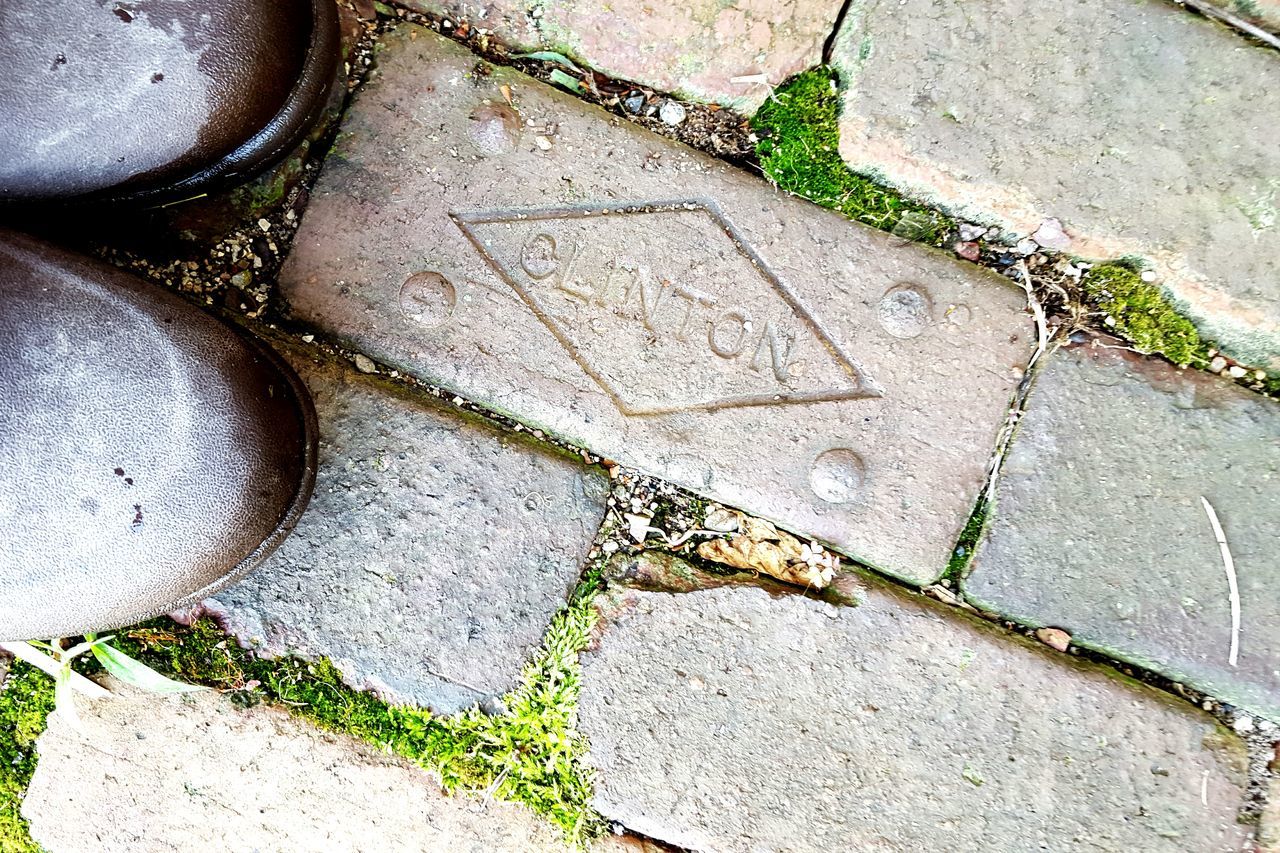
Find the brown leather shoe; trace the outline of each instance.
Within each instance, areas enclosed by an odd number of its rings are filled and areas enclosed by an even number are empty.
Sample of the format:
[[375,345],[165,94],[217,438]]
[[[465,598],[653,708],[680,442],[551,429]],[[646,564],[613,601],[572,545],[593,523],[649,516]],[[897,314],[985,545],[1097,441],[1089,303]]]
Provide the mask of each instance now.
[[7,0],[0,7],[0,200],[27,202],[85,200],[161,202],[187,198],[243,181],[280,159],[299,142],[321,113],[336,75],[339,46],[335,0],[223,0],[207,3],[178,0],[89,0],[52,4],[35,0]]
[[0,385],[0,593],[0,641],[61,637],[120,626],[194,603],[242,577],[272,551],[297,522],[313,487],[316,461],[316,417],[307,392],[293,371],[269,348],[166,291],[103,264],[0,229],[0,361],[7,373]]

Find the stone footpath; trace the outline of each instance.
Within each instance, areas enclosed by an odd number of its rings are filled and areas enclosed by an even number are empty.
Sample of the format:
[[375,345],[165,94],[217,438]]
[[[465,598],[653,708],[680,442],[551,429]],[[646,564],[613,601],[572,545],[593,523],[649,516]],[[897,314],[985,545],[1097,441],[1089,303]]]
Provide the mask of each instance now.
[[[1280,719],[1280,568],[1275,533],[1280,529],[1280,405],[1203,373],[1178,370],[1164,362],[1135,356],[1114,339],[1094,338],[1054,353],[1040,374],[997,489],[991,526],[962,588],[972,602],[1033,626],[1058,626],[1070,630],[1074,642],[1157,671],[1272,719]],[[1202,497],[1221,519],[1237,579],[1241,608],[1234,660],[1230,589],[1222,557]]]
[[531,5],[520,0],[408,0],[405,6],[493,33],[499,41],[518,51],[551,50],[569,54],[582,63],[612,77],[628,80],[695,100],[718,102],[750,114],[767,98],[773,85],[822,61],[822,48],[840,11],[840,3],[805,0],[750,0],[736,3],[702,0],[679,4],[655,4],[636,2],[602,3],[591,0],[566,0]]
[[1094,668],[1066,660],[876,582],[859,587],[856,607],[836,607],[796,595],[774,598],[761,589],[716,589],[678,594],[618,590],[603,597],[599,646],[585,657],[582,721],[599,775],[595,806],[606,816],[640,832],[691,850],[1003,850],[1070,849],[1238,851],[1249,832],[1234,821],[1245,781],[1244,749],[1229,732],[1186,704]]
[[[351,687],[446,715],[475,707],[501,718],[524,667],[583,576],[602,569],[594,630],[578,670],[549,676],[581,687],[576,714],[596,777],[592,807],[624,836],[593,842],[596,851],[1028,850],[1280,852],[1280,559],[1280,405],[1209,374],[1177,369],[1103,336],[1080,332],[1036,362],[1023,415],[1009,416],[1037,341],[1021,289],[982,268],[840,218],[508,68],[492,68],[427,28],[403,24],[382,36],[376,71],[349,105],[278,283],[302,343],[267,333],[314,393],[322,441],[314,501],[295,532],[259,572],[201,605],[235,641],[264,655],[331,659]],[[856,166],[1026,235],[1059,216],[1076,252],[1141,253],[1197,320],[1243,360],[1276,358],[1275,230],[1267,212],[1278,152],[1265,128],[1277,56],[1157,0],[1051,6],[903,3],[851,3],[834,47],[848,81],[841,153]],[[529,810],[486,793],[448,798],[428,772],[265,705],[244,709],[212,691],[160,699],[124,694],[81,706],[84,733],[55,718],[38,742],[39,763],[20,810],[48,852],[187,850],[195,840],[231,850],[570,850],[567,840]],[[507,3],[414,3],[521,46],[564,49],[611,73],[751,109],[766,95],[725,81],[759,72],[770,81],[817,62],[838,4],[694,4],[675,10]],[[769,519],[805,538],[802,560],[825,558],[819,542],[879,571],[846,565],[823,593],[675,557],[738,522],[701,517],[707,499]],[[696,533],[675,542],[672,513],[647,495],[628,500],[618,464],[688,488]],[[1016,422],[971,566],[948,565],[984,489],[1003,426]],[[464,410],[466,400],[518,423],[502,425]],[[1037,644],[998,621],[1040,630]],[[1142,684],[1107,662],[1141,666]]]
[[160,699],[131,692],[115,683],[116,698],[83,704],[84,733],[77,732],[55,715],[40,742],[41,759],[22,808],[34,839],[50,853],[162,853],[197,848],[242,853],[254,851],[530,851],[565,851],[557,832],[521,806],[489,800],[445,796],[429,774],[356,741],[321,732],[278,708],[241,709],[214,692]]
[[1280,54],[1162,0],[1128,0],[1100,5],[1078,0],[1050,5],[1004,0],[941,4],[928,0],[853,3],[837,39],[834,60],[846,82],[839,151],[852,166],[962,215],[1031,236],[1051,217],[1065,224],[1067,239],[1048,239],[1049,245],[1088,258],[1141,257],[1177,306],[1227,353],[1249,364],[1280,370],[1280,304],[1275,285],[1280,275],[1280,156],[1272,121],[1280,111]]
[[294,318],[324,329],[373,357],[626,464],[831,542],[859,560],[918,584],[940,577],[985,479],[991,447],[1029,354],[1031,332],[1020,291],[992,274],[788,198],[738,169],[649,133],[507,68],[476,77],[474,55],[425,29],[405,28],[386,37],[378,68],[347,113],[339,141],[315,189],[280,284]]
[[202,607],[242,643],[268,654],[330,658],[355,688],[371,689],[390,702],[412,702],[445,714],[491,700],[513,688],[521,669],[574,585],[604,512],[605,475],[526,436],[502,432],[474,416],[460,416],[429,397],[320,359],[295,346],[283,350],[314,396],[320,431],[319,467],[313,501],[295,531],[261,568]]

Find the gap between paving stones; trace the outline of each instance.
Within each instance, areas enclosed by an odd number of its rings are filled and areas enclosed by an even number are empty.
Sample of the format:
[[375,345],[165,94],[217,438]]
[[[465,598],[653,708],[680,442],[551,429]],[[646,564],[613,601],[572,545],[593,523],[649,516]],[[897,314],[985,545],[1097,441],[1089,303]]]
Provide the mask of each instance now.
[[481,407],[481,410],[483,410],[483,407]]
[[[522,425],[510,419],[498,416],[481,406],[477,406],[459,398],[455,399],[456,395],[450,395],[437,388],[429,388],[433,396],[450,399],[452,403],[465,410],[480,413],[492,420],[498,421],[508,428],[519,431],[523,429]],[[590,462],[599,462],[598,457],[593,458],[579,448],[572,448],[583,453],[585,459]],[[389,375],[419,386],[423,385],[412,380],[408,377],[396,377],[388,371]],[[561,446],[572,447],[566,443],[559,442],[553,439],[548,439],[544,436],[544,440],[548,440],[553,444]],[[352,358],[355,354],[348,351],[347,355]],[[1107,661],[1113,665],[1115,662]]]

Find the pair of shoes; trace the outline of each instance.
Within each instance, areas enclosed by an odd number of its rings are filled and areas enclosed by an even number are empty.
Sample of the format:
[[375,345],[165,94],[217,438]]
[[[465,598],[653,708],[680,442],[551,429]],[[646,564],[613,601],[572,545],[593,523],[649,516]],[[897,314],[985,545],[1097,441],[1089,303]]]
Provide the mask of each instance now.
[[[309,500],[316,470],[316,422],[311,400],[297,376],[269,347],[170,293],[129,274],[14,232],[0,229],[0,357],[8,373],[0,387],[0,525],[0,641],[73,636],[124,625],[198,602],[256,567],[293,528]],[[229,187],[276,163],[305,136],[327,101],[339,63],[334,0],[227,0],[215,4],[178,0],[97,0],[53,6],[28,0],[9,0],[0,8],[0,208],[10,211],[57,205],[159,204]]]

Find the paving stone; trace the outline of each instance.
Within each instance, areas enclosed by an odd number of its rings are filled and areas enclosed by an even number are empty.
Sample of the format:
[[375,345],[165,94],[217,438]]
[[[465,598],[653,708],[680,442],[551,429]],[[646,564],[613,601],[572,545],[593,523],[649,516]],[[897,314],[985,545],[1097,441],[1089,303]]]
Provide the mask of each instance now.
[[1123,0],[1102,5],[1084,0],[1048,4],[1017,0],[938,3],[933,0],[851,3],[834,55],[848,83],[841,123],[841,153],[855,169],[873,171],[893,184],[974,219],[995,222],[1025,236],[1051,217],[1062,220],[1077,256],[1102,258],[1138,255],[1148,259],[1176,305],[1229,354],[1258,366],[1280,368],[1280,206],[1280,146],[1275,144],[1274,117],[1280,113],[1280,88],[1266,83],[1280,74],[1280,55],[1164,0]]
[[319,472],[311,504],[293,533],[260,569],[203,606],[242,642],[278,656],[287,652],[331,658],[354,687],[372,689],[390,700],[415,702],[441,712],[455,711],[514,686],[522,667],[574,585],[604,512],[605,474],[519,435],[501,432],[476,418],[461,416],[390,383],[290,348],[286,353],[314,395],[320,430]]
[[748,174],[636,127],[507,68],[475,77],[475,56],[424,29],[405,27],[386,38],[375,76],[355,100],[315,190],[280,282],[295,317],[341,336],[372,356],[615,459],[819,538],[908,580],[928,583],[939,575],[982,483],[989,455],[1032,336],[1019,289],[983,270],[782,195]]
[[[1100,338],[1053,354],[1039,377],[1004,467],[989,528],[963,589],[972,602],[1022,622],[1063,628],[1080,644],[1163,673],[1280,722],[1280,564],[1276,557],[1276,530],[1280,528],[1280,404],[1203,373],[1187,371],[1113,347],[1118,341]],[[1232,628],[1228,581],[1218,543],[1200,496],[1208,499],[1222,523],[1238,579],[1241,608],[1238,667],[1229,662]]]
[[1235,736],[1191,705],[1070,657],[1036,648],[989,625],[955,617],[919,597],[869,581],[857,607],[838,607],[799,596],[771,597],[762,590],[724,588],[680,594],[625,590],[600,601],[605,616],[594,649],[585,655],[580,720],[599,774],[594,807],[639,833],[692,850],[740,851],[879,850],[1047,850],[1237,851],[1249,834],[1236,820],[1247,782],[1245,747]]
[[239,708],[227,697],[207,692],[166,698],[133,693],[94,702],[77,701],[85,731],[79,734],[55,715],[38,742],[39,762],[22,806],[33,838],[49,853],[168,853],[175,850],[276,851],[511,851],[568,851],[557,830],[520,805],[444,795],[434,776],[352,739],[319,730],[274,707]]
[[534,5],[516,0],[478,3],[453,0],[407,0],[408,7],[488,29],[500,40],[520,50],[550,50],[562,52],[609,76],[635,82],[700,101],[718,102],[751,115],[771,93],[768,84],[731,82],[734,77],[764,75],[775,86],[792,75],[822,62],[822,48],[836,21],[841,5],[837,0],[750,0],[728,3],[717,0],[696,0],[681,4],[656,4],[642,0],[616,0],[607,4],[594,0],[572,0]]

